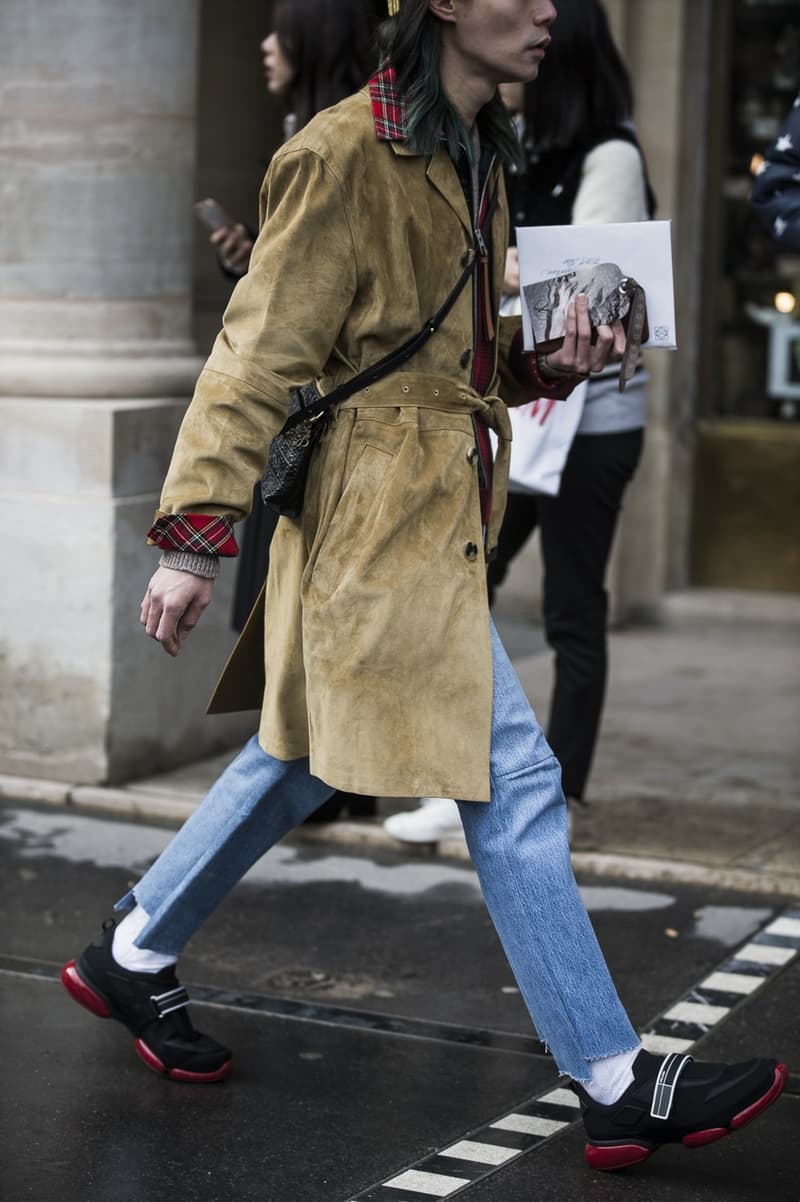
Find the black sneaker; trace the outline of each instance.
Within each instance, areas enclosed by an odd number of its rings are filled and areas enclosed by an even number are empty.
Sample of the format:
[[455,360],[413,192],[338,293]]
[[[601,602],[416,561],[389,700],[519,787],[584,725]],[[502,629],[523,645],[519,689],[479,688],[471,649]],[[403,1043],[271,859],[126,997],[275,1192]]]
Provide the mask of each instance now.
[[134,1034],[137,1053],[148,1067],[177,1081],[194,1082],[214,1082],[226,1078],[232,1067],[231,1052],[213,1039],[196,1031],[185,1008],[189,1000],[186,990],[179,982],[172,967],[153,973],[134,972],[125,969],[114,960],[112,950],[115,923],[111,920],[103,924],[101,936],[89,945],[77,961],[71,961],[62,968],[61,981],[74,1000],[99,1017],[117,1019]]
[[586,1159],[591,1167],[602,1170],[620,1169],[640,1163],[666,1143],[681,1143],[690,1149],[710,1144],[747,1125],[778,1098],[788,1080],[788,1068],[772,1059],[754,1059],[734,1066],[697,1061],[684,1054],[657,1056],[642,1050],[633,1063],[634,1081],[616,1103],[606,1106],[598,1104],[574,1081],[571,1086],[580,1098],[588,1141],[585,1148]]

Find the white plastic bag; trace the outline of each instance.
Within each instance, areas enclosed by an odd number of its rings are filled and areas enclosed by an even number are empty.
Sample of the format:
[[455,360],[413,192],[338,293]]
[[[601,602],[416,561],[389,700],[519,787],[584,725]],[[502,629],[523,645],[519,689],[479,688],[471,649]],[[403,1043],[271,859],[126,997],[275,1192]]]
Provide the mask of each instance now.
[[538,398],[527,404],[509,409],[513,435],[510,463],[510,486],[513,490],[558,496],[564,465],[582,415],[587,387],[585,382],[574,389],[565,401]]

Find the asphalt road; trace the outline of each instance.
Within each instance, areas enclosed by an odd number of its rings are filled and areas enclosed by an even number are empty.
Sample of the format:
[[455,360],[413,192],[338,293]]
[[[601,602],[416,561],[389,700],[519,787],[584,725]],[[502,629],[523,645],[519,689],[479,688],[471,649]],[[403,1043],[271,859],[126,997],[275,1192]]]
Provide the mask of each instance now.
[[[703,1058],[743,1059],[755,1054],[780,1055],[793,1071],[788,1092],[761,1120],[735,1137],[696,1151],[666,1148],[644,1166],[614,1175],[595,1175],[584,1165],[582,1127],[559,1088],[554,1064],[534,1035],[468,866],[286,843],[261,862],[194,939],[181,963],[181,976],[194,995],[196,1024],[235,1048],[235,1074],[222,1086],[188,1086],[164,1081],[143,1067],[122,1027],[95,1019],[72,1002],[57,983],[58,967],[81,950],[118,898],[171,836],[163,829],[11,804],[0,810],[0,1034],[3,1076],[0,1110],[0,1197],[67,1202],[408,1202],[455,1196],[474,1202],[601,1202],[638,1196],[653,1202],[736,1202],[740,1199],[800,1200],[800,1063],[798,907],[791,899],[680,886],[581,880],[587,904],[633,1022],[651,1038],[692,1040]],[[750,991],[737,996],[719,1022],[697,1025],[695,1005],[711,973],[738,970],[737,949],[777,947]]]

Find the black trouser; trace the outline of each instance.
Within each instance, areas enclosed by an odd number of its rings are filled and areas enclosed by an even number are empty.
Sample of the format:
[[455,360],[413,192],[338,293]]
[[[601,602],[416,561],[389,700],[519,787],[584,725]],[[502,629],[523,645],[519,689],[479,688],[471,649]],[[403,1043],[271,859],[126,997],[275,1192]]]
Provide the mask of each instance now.
[[588,776],[602,712],[607,674],[607,646],[606,633],[608,600],[604,579],[623,495],[640,459],[644,432],[640,429],[618,433],[576,436],[569,453],[557,498],[510,492],[496,556],[488,572],[490,601],[506,574],[510,563],[536,526],[540,527],[544,580],[543,615],[547,640],[555,654],[555,676],[547,733],[548,740],[561,765],[565,796],[581,799]]
[[266,579],[269,561],[269,549],[279,516],[277,512],[262,503],[259,482],[254,489],[252,508],[243,528],[233,604],[232,623],[234,630],[241,633]]

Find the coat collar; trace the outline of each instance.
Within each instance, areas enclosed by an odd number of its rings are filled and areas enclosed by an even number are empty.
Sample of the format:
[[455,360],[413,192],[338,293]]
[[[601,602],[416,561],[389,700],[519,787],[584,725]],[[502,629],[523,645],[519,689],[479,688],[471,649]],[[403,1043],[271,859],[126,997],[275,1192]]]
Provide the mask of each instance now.
[[385,65],[370,78],[368,86],[377,136],[379,140],[395,143],[405,143],[407,139],[406,111],[402,98],[396,89],[396,71],[391,65]]
[[[377,139],[389,143],[396,154],[406,156],[416,156],[420,153],[408,145],[406,111],[403,99],[396,86],[396,71],[389,63],[376,72],[369,81],[368,87]],[[473,225],[464,191],[454,163],[444,147],[430,158],[426,171],[427,178],[432,185],[446,200],[455,212],[466,229],[471,235]]]

